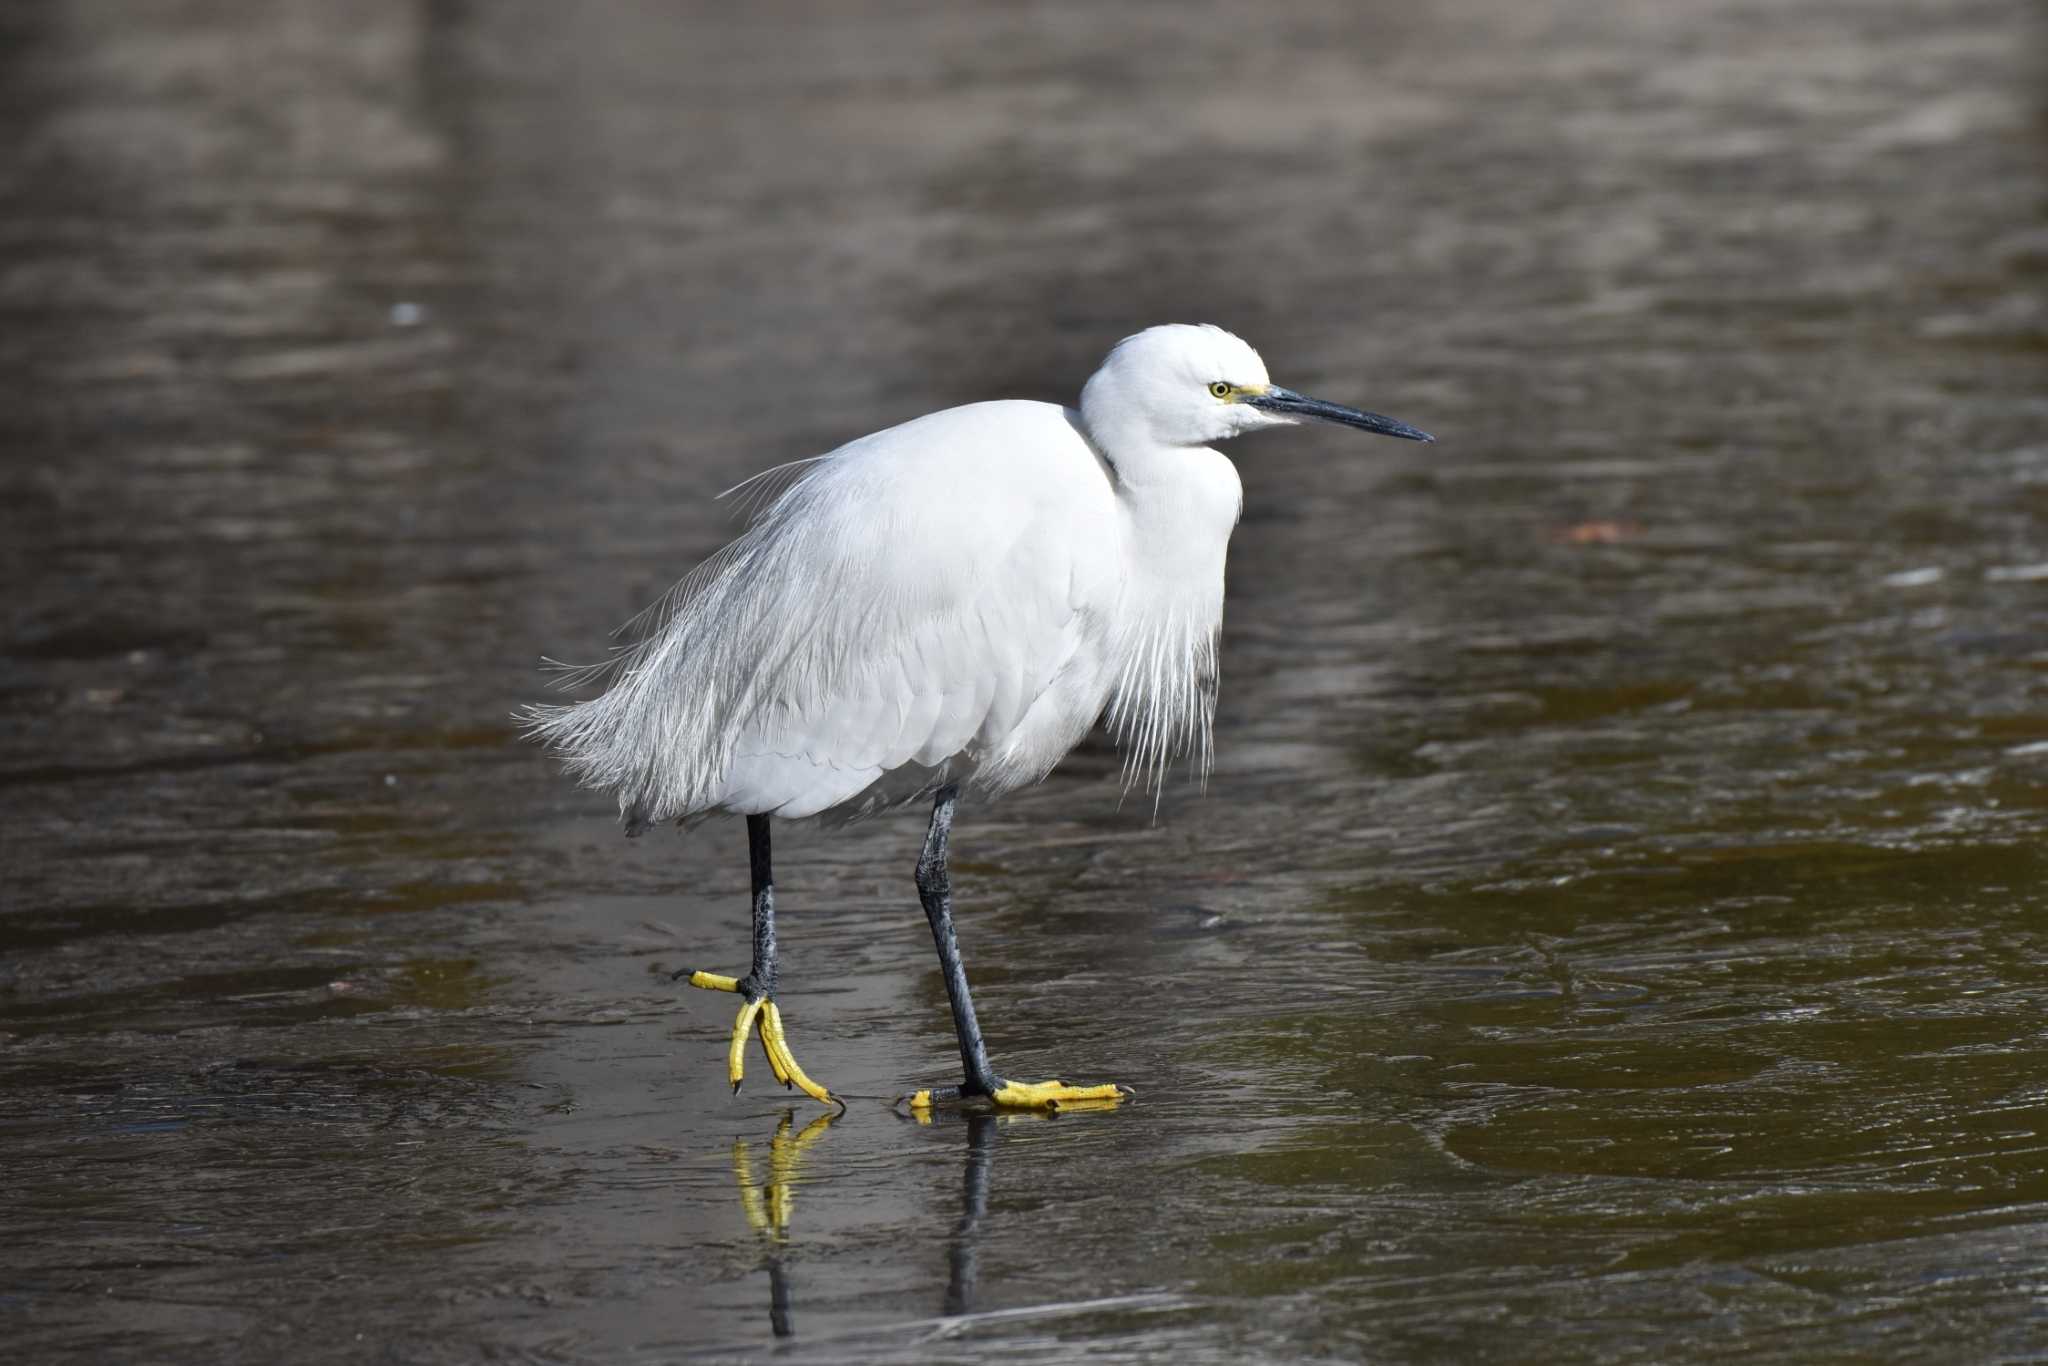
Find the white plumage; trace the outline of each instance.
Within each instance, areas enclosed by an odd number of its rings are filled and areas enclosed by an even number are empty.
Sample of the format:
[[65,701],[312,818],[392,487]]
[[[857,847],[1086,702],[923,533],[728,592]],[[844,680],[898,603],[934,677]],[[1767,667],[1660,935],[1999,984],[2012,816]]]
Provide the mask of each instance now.
[[640,642],[569,681],[609,684],[593,701],[531,710],[529,724],[584,785],[615,792],[630,829],[715,812],[853,818],[954,785],[991,797],[1041,779],[1101,716],[1126,751],[1128,780],[1156,786],[1179,755],[1207,774],[1227,542],[1242,505],[1237,471],[1211,444],[1251,429],[1318,417],[1426,440],[1412,428],[1275,389],[1253,348],[1217,327],[1157,326],[1121,342],[1087,384],[1078,409],[1027,401],[984,402],[942,411],[854,441],[815,461],[730,545],[704,564],[647,618]]

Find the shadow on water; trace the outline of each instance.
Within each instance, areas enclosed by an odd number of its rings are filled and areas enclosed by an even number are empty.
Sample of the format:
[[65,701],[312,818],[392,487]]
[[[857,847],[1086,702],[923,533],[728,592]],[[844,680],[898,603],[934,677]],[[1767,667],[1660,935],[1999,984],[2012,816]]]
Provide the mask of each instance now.
[[[0,13],[0,576],[0,1141],[0,1321],[24,1360],[1004,1360],[2022,1359],[2048,1334],[2043,848],[2048,837],[2048,284],[2039,15],[2020,0],[1663,6],[1451,0],[1426,7],[1149,5],[676,7],[396,1],[11,7]],[[669,983],[674,969],[730,967],[747,946],[744,837],[718,825],[634,841],[509,732],[540,655],[583,655],[734,529],[712,494],[760,469],[937,406],[1005,393],[1068,398],[1108,342],[1143,324],[1199,314],[1249,335],[1285,383],[1416,419],[1438,446],[1369,452],[1308,431],[1245,444],[1212,787],[1123,803],[1113,754],[1086,746],[1039,789],[963,815],[955,844],[962,944],[996,1061],[1019,1075],[1113,1078],[1141,1093],[1113,1114],[903,1123],[884,1098],[953,1077],[945,998],[909,880],[921,819],[778,833],[786,1014],[806,1067],[854,1104],[830,1123],[720,1075],[730,1013]]]

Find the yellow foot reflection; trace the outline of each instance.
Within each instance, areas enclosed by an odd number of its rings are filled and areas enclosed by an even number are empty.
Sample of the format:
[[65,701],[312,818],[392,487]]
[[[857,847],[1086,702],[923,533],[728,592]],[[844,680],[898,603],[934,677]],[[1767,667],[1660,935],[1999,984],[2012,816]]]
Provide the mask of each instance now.
[[[771,997],[743,1003],[735,1021],[728,1050],[728,1074],[734,1093],[740,1089],[743,1079],[745,1046],[757,1023],[762,1046],[772,1072],[785,1087],[794,1086],[821,1103],[845,1106],[836,1097],[805,1074],[790,1051],[779,1010]],[[689,975],[689,984],[700,988],[728,992],[740,992],[738,979],[697,970]]]
[[746,1219],[755,1231],[779,1242],[786,1236],[793,1206],[794,1187],[801,1178],[803,1154],[840,1115],[836,1113],[816,1116],[804,1129],[792,1135],[794,1111],[785,1111],[769,1144],[768,1178],[765,1184],[756,1179],[749,1143],[737,1138],[732,1146],[732,1164]]
[[990,1093],[966,1092],[960,1087],[920,1090],[898,1100],[912,1115],[925,1122],[934,1106],[953,1102],[984,1102],[998,1108],[1064,1112],[1110,1109],[1136,1093],[1129,1088],[1115,1084],[1075,1086],[1054,1080],[1035,1083],[1001,1082]]

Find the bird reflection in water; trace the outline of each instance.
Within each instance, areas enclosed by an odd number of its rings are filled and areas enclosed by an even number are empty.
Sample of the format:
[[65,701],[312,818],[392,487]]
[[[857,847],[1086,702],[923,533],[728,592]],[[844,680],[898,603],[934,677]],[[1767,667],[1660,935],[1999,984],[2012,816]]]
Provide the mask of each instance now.
[[784,1112],[769,1143],[766,1183],[757,1178],[750,1144],[744,1139],[734,1139],[731,1159],[745,1217],[765,1245],[765,1262],[770,1281],[770,1324],[774,1336],[787,1337],[793,1335],[789,1283],[785,1261],[788,1228],[794,1204],[794,1187],[801,1178],[804,1154],[844,1112],[819,1115],[799,1132],[793,1132],[795,1111]]
[[[793,1336],[791,1292],[786,1257],[795,1186],[802,1181],[805,1153],[844,1112],[821,1115],[796,1132],[793,1110],[785,1111],[769,1143],[766,1182],[757,1177],[751,1144],[736,1138],[732,1148],[732,1166],[746,1220],[763,1241],[770,1286],[770,1326],[775,1337]],[[1057,1123],[1054,1115],[1039,1113],[970,1111],[959,1116],[967,1134],[961,1205],[948,1247],[948,1280],[940,1313],[946,1318],[972,1313],[977,1290],[979,1242],[987,1212],[999,1128],[1013,1123]],[[1113,1108],[1115,1101],[1070,1103],[1063,1113]],[[926,1109],[908,1117],[920,1127],[933,1124],[932,1113]]]
[[972,1311],[978,1276],[978,1241],[980,1225],[986,1213],[998,1121],[995,1115],[978,1113],[966,1115],[967,1153],[964,1171],[962,1212],[955,1225],[948,1251],[948,1283],[942,1311],[943,1316],[963,1315]]
[[[961,1209],[948,1249],[948,1283],[941,1313],[945,1318],[972,1313],[977,1288],[979,1240],[982,1222],[986,1216],[998,1127],[1015,1123],[1047,1123],[1056,1121],[1055,1114],[1023,1112],[968,1112],[964,1116],[967,1138]],[[1114,1109],[1116,1100],[1069,1101],[1059,1113],[1069,1115],[1092,1109]],[[930,1111],[918,1110],[912,1115],[921,1126],[931,1124]]]

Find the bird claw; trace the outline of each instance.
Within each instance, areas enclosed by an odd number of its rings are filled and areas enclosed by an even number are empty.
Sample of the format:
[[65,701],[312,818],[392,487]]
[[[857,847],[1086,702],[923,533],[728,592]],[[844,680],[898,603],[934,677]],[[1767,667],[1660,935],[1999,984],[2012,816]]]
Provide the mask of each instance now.
[[[742,1088],[745,1046],[757,1023],[762,1047],[774,1076],[787,1088],[794,1086],[821,1103],[846,1107],[832,1092],[809,1078],[791,1053],[779,1010],[772,998],[764,997],[747,1000],[739,1010],[730,1037],[727,1060],[729,1081],[735,1094]],[[687,974],[690,985],[704,989],[738,993],[742,991],[738,978],[698,971]]]

